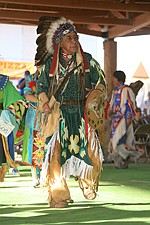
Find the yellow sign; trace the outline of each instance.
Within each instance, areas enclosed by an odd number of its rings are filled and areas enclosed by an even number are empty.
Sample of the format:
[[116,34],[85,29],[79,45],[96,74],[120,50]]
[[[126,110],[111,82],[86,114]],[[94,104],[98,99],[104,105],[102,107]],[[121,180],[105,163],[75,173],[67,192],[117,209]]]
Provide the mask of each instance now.
[[6,75],[10,77],[10,79],[19,79],[25,76],[24,75],[25,70],[29,70],[31,74],[35,72],[35,68],[33,63],[29,62],[18,62],[4,61],[0,60],[0,74],[2,74]]

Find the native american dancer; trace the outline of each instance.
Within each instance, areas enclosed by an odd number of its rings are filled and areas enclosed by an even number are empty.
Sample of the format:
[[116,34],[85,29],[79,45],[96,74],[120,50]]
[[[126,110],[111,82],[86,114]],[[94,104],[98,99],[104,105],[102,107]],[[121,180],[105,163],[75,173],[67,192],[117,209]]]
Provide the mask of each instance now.
[[38,69],[34,74],[29,74],[27,78],[26,77],[26,82],[24,90],[24,96],[27,102],[28,107],[26,113],[25,120],[24,139],[23,143],[22,160],[23,164],[31,166],[32,178],[34,187],[38,187],[40,184],[40,172],[42,165],[44,154],[45,139],[43,139],[43,135],[42,137],[40,132],[39,134],[39,126],[38,119],[36,119],[37,98],[35,94],[36,90],[36,82],[38,78],[39,73]]
[[[90,91],[101,86],[106,90],[106,86],[105,75],[97,61],[89,54],[84,52],[79,44],[77,32],[72,22],[63,18],[58,18],[55,20],[49,18],[41,17],[37,31],[40,35],[37,40],[39,47],[36,56],[37,65],[41,66],[41,73],[37,82],[37,94],[39,102],[39,110],[45,114],[43,126],[43,134],[46,138],[46,152],[42,170],[42,178],[48,187],[49,197],[49,207],[66,207],[70,201],[72,202],[70,194],[66,181],[70,176],[74,176],[79,183],[80,188],[81,188],[86,199],[90,200],[95,199],[98,189],[99,179],[102,167],[103,155],[97,131],[89,125],[88,110],[86,107],[86,100]],[[44,50],[44,43],[43,46],[44,40],[47,42]],[[48,29],[47,32],[45,30],[47,24]],[[103,93],[102,87],[99,93]],[[45,39],[43,38],[45,33],[46,35]],[[103,98],[107,97],[105,91],[105,95]]]
[[1,118],[0,125],[0,181],[4,181],[4,178],[8,168],[8,166],[15,168],[17,168],[17,164],[18,165],[15,161],[14,148],[14,140],[16,136],[19,126],[24,114],[26,105],[25,100],[19,93],[10,81],[8,76],[0,74],[0,120]]
[[113,75],[113,81],[115,88],[112,94],[112,97],[110,103],[109,114],[111,118],[111,125],[110,146],[110,150],[113,155],[114,163],[115,163],[117,168],[128,168],[128,167],[130,156],[136,157],[138,154],[135,149],[134,142],[133,119],[134,120],[136,105],[135,98],[135,94],[129,86],[124,84],[125,82],[126,76],[124,72],[122,71],[115,71]]

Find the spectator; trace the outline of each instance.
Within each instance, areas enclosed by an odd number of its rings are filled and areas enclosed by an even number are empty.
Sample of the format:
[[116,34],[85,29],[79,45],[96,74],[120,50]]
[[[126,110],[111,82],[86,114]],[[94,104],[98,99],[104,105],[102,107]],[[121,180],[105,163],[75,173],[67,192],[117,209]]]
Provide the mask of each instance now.
[[150,117],[150,92],[148,92],[147,99],[144,103],[144,115]]
[[30,165],[31,167],[32,176],[33,184],[34,187],[39,187],[40,183],[40,170],[42,165],[42,161],[43,153],[44,149],[42,150],[41,142],[38,141],[42,141],[42,140],[38,134],[39,129],[38,122],[36,124],[36,116],[37,98],[35,94],[36,88],[36,82],[38,78],[39,73],[37,70],[33,75],[29,74],[26,78],[26,85],[24,89],[24,96],[26,100],[27,102],[28,100],[28,108],[26,112],[25,122],[24,137],[23,145],[22,158],[22,162],[27,165]]
[[19,90],[20,95],[23,96],[24,94],[24,89],[26,81],[26,77],[31,74],[30,73],[27,69],[24,73],[24,78],[21,78],[18,83],[17,86],[17,87]]
[[138,108],[137,106],[136,111],[135,117],[133,122],[135,123],[133,123],[134,129],[135,131],[140,125],[144,124],[148,124],[148,121],[146,117],[142,115],[142,113],[141,108]]

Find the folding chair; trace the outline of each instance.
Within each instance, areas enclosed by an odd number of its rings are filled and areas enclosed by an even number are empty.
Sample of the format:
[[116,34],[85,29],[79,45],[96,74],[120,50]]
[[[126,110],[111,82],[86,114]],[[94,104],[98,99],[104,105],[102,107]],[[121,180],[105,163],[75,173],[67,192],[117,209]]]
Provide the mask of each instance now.
[[147,161],[149,157],[150,143],[150,124],[143,124],[141,125],[135,130],[134,135],[135,146],[138,147],[136,146],[143,147],[141,148],[145,151],[144,152],[146,159],[145,161]]

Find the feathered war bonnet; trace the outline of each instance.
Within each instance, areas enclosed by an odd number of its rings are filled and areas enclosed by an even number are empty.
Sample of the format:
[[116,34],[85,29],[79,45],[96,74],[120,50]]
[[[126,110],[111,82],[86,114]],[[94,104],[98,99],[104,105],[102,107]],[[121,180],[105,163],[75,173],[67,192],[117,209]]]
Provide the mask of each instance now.
[[[38,46],[36,56],[35,55],[36,66],[40,66],[44,64],[49,55],[53,55],[52,57],[52,61],[50,69],[50,76],[54,75],[58,69],[58,63],[60,47],[60,43],[63,36],[67,35],[68,33],[73,32],[77,33],[76,29],[71,20],[67,20],[63,17],[60,18],[42,17],[39,20],[39,25],[37,29],[37,34],[41,35],[38,37],[36,42]],[[78,65],[82,62],[85,71],[89,71],[87,63],[82,49],[79,43],[78,53],[77,51],[76,55],[77,65]],[[43,45],[43,50],[42,48]]]

